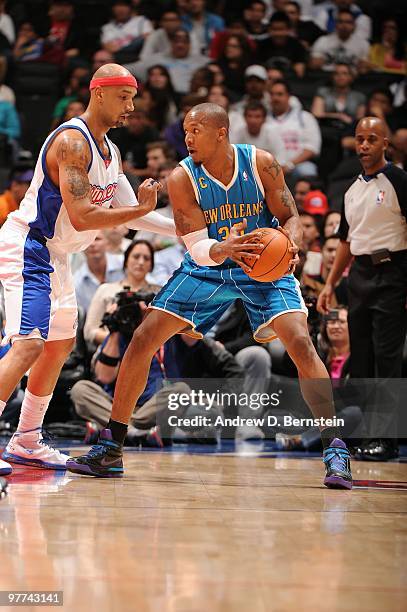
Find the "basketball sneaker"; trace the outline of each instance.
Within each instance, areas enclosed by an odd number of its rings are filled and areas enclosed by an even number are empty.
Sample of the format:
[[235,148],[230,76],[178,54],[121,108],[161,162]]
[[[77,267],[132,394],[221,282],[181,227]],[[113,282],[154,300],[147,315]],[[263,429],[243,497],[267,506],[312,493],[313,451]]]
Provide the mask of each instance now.
[[0,459],[0,476],[3,476],[8,475],[12,473],[12,466],[8,463]]
[[100,432],[98,443],[92,447],[88,453],[82,456],[73,458],[69,458],[66,465],[67,469],[72,472],[84,475],[89,475],[97,477],[113,477],[118,478],[123,476],[122,445],[112,439],[112,435],[110,429],[105,429]]
[[36,429],[28,432],[15,432],[10,440],[2,457],[10,462],[47,469],[51,469],[66,470],[66,462],[69,456],[53,448],[45,443],[42,436],[41,429]]
[[348,489],[352,489],[352,477],[350,465],[350,454],[345,443],[336,437],[331,443],[329,447],[324,450],[323,455],[323,460],[325,465],[326,473],[324,481],[324,485],[329,488]]

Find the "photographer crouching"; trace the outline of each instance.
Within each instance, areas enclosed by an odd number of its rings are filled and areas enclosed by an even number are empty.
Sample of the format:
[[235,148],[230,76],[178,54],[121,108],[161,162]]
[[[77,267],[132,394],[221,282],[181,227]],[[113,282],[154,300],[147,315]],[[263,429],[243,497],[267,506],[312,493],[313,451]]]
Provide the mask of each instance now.
[[[115,302],[103,316],[101,326],[109,331],[91,362],[94,380],[82,380],[75,384],[71,391],[71,397],[77,414],[88,422],[88,442],[92,442],[100,430],[107,426],[110,417],[115,384],[118,375],[120,364],[135,330],[141,323],[144,311],[153,298],[155,293],[141,291],[135,292],[126,287],[117,294]],[[162,446],[162,437],[170,438],[171,434],[164,418],[161,424],[161,436],[158,432],[157,425],[160,420],[160,414],[165,415],[168,408],[168,397],[170,393],[185,393],[190,391],[189,386],[182,382],[173,383],[169,386],[165,386],[166,377],[178,378],[173,344],[170,340],[158,350],[152,361],[146,387],[136,406],[128,436],[128,442],[134,444],[145,442],[151,445]],[[181,417],[186,409],[181,407],[174,414]]]

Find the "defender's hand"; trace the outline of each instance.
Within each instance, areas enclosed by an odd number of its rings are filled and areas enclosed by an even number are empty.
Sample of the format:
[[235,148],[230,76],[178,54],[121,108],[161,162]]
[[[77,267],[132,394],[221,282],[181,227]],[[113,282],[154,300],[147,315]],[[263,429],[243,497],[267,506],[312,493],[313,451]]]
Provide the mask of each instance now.
[[158,191],[163,186],[158,182],[151,178],[144,181],[139,187],[137,196],[139,204],[137,208],[138,211],[143,210],[145,215],[155,209],[157,202],[157,195]]

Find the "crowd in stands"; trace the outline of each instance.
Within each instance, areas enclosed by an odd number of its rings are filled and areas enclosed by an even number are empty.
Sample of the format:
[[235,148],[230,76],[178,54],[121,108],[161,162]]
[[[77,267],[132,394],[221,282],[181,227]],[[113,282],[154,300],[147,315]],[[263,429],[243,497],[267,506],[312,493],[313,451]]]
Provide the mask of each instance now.
[[[165,180],[186,153],[182,119],[195,104],[208,101],[221,105],[229,112],[231,143],[251,143],[274,154],[282,165],[299,211],[304,230],[300,264],[295,271],[310,313],[310,330],[333,379],[345,378],[349,347],[347,332],[347,273],[335,290],[335,318],[321,321],[314,306],[332,265],[339,242],[338,230],[343,194],[361,169],[355,150],[354,132],[357,121],[366,114],[379,117],[386,122],[390,144],[387,157],[404,170],[407,164],[407,48],[404,37],[406,14],[403,0],[393,2],[361,0],[359,5],[349,0],[175,0],[80,0],[0,0],[0,187],[0,224],[18,207],[31,181],[33,165],[45,136],[63,122],[84,112],[89,99],[89,84],[92,73],[106,63],[117,62],[126,66],[139,82],[139,91],[126,127],[110,131],[109,136],[121,151],[124,170],[134,189],[148,176],[162,182],[157,211],[172,216]],[[84,363],[82,379],[75,384],[69,400],[69,416],[87,420],[97,430],[107,423],[116,374],[97,361],[98,347],[119,342],[123,355],[127,340],[101,322],[104,316],[117,310],[116,295],[127,287],[134,292],[155,293],[179,266],[186,251],[182,242],[140,231],[136,233],[117,228],[102,232],[85,252],[74,256],[72,262],[81,317],[75,354],[64,373],[80,361]],[[242,304],[237,301],[202,342],[183,336],[171,340],[153,362],[148,385],[133,420],[132,438],[154,438],[154,411],[150,404],[159,380],[166,376],[244,379],[256,393],[263,390],[257,379],[270,379],[273,375],[294,376],[287,356],[276,358],[275,349],[254,343]],[[297,440],[279,439],[284,448],[313,446],[314,437]]]

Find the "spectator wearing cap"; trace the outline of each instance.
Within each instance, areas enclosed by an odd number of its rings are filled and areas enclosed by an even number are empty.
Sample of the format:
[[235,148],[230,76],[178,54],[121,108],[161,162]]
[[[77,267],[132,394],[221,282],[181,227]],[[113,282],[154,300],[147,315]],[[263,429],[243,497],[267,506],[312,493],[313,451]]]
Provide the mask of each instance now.
[[125,67],[135,76],[142,81],[146,81],[147,72],[150,67],[156,65],[161,65],[168,69],[175,91],[180,95],[186,95],[190,90],[191,79],[194,72],[199,68],[209,63],[209,58],[201,54],[192,54],[191,49],[189,33],[179,27],[171,36],[171,50],[167,53],[157,53],[142,61],[126,64]]
[[101,44],[104,49],[114,54],[118,52],[126,52],[138,54],[146,37],[152,32],[153,27],[150,21],[142,15],[135,15],[130,0],[115,0],[112,4],[112,20],[102,26],[101,37]]
[[368,41],[371,37],[371,20],[368,16],[364,14],[360,7],[352,2],[352,0],[329,0],[314,9],[314,21],[318,27],[329,34],[335,31],[337,23],[340,18],[340,12],[347,9],[353,16],[355,24],[355,30],[357,37],[361,40]]
[[267,123],[267,111],[265,107],[261,102],[254,101],[248,103],[244,110],[244,124],[237,128],[233,126],[230,130],[230,142],[236,144],[250,144],[254,145],[258,148],[263,149],[273,154],[280,163],[284,165],[285,159],[285,147],[281,138],[271,125]]
[[9,188],[0,195],[0,226],[4,223],[9,213],[10,213],[18,209],[27,191],[33,177],[33,170],[29,169],[24,171],[16,171],[12,173],[12,175]]
[[291,34],[291,24],[287,14],[281,11],[273,14],[269,24],[269,37],[263,40],[257,42],[258,51],[257,56],[258,63],[263,64],[272,58],[275,65],[284,70],[288,70],[292,69],[298,77],[302,78],[304,76],[307,57],[306,51],[302,44],[295,38]]
[[319,155],[321,146],[321,134],[317,121],[310,112],[290,108],[290,89],[286,81],[276,81],[271,87],[271,101],[272,111],[270,120],[275,132],[282,138],[285,149],[285,155],[284,170],[291,183],[302,176],[317,176],[317,168],[314,160]]
[[358,70],[366,62],[369,52],[369,45],[367,41],[356,34],[355,29],[355,20],[353,14],[348,10],[339,10],[338,17],[336,24],[335,31],[330,34],[319,37],[312,47],[311,51],[310,68],[314,70],[334,71],[335,64],[343,63],[351,65]]
[[312,215],[317,215],[324,216],[329,210],[328,201],[326,195],[322,191],[318,190],[311,190],[305,195],[302,207],[304,211]]
[[193,34],[198,41],[201,53],[205,53],[209,46],[211,41],[216,33],[225,30],[225,24],[223,18],[206,10],[206,0],[189,0],[186,12],[181,18],[184,28],[189,32]]
[[253,64],[247,67],[244,74],[244,78],[245,94],[241,100],[232,106],[232,110],[242,113],[247,105],[252,102],[261,102],[269,113],[271,109],[270,95],[267,90],[267,85],[268,75],[266,69],[260,65]]

